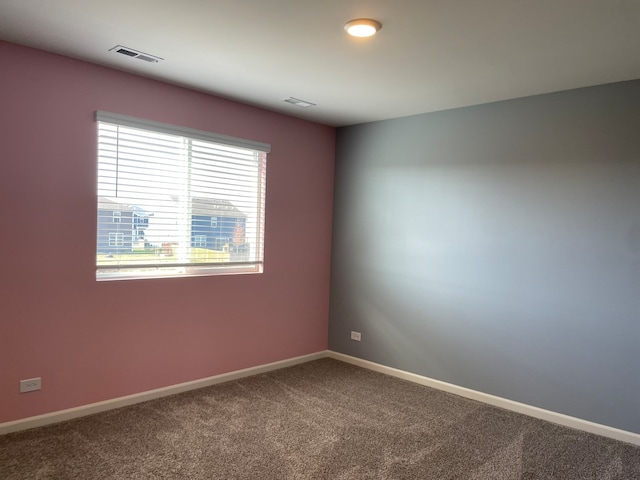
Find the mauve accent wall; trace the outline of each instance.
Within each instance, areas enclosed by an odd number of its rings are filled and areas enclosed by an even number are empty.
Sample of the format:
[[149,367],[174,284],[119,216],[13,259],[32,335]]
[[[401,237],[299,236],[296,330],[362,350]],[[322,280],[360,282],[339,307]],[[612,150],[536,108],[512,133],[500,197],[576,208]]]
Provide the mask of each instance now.
[[[338,129],[337,136],[333,255],[329,343],[330,349],[454,384],[640,434],[640,142],[640,80],[495,103]],[[362,332],[362,342],[350,341],[350,330]]]
[[[0,423],[46,413],[324,350],[327,345],[335,129],[99,66],[0,41],[0,269]],[[268,158],[266,214],[265,271],[262,275],[248,275],[100,282],[95,281],[96,207],[96,109],[271,143],[272,151]],[[19,395],[19,379],[42,377],[42,391]]]

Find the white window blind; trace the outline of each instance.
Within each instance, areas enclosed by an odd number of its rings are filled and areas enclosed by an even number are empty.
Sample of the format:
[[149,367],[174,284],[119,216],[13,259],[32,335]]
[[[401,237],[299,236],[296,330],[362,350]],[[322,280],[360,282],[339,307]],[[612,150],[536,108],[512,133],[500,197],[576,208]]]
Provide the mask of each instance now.
[[264,248],[264,222],[266,155],[270,150],[270,145],[99,111],[95,113],[98,126],[97,238],[96,261],[98,280],[168,276],[204,275],[224,273],[258,273],[262,271]]

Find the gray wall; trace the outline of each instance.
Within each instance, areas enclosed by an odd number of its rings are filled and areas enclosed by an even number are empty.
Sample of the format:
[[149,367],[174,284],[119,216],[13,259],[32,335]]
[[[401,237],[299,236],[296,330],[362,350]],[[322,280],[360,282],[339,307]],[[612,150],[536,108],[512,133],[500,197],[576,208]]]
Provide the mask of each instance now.
[[[626,430],[640,432],[640,80],[537,96],[338,129],[330,326],[330,349],[451,383]],[[362,343],[349,340],[350,330],[362,332]]]

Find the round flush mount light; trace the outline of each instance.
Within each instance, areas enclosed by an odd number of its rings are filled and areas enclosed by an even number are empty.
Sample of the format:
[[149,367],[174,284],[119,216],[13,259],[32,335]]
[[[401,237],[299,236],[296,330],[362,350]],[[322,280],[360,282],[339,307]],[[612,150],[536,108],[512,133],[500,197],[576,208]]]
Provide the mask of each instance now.
[[344,27],[348,34],[357,37],[369,37],[374,35],[382,26],[379,22],[371,19],[355,19],[346,23],[345,27]]

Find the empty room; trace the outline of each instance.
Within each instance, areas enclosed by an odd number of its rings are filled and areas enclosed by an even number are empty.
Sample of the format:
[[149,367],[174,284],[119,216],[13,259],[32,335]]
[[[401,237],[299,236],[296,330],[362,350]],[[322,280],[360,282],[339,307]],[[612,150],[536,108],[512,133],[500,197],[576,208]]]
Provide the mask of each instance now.
[[640,0],[445,1],[441,0],[326,0],[148,1],[0,0],[0,479],[288,479],[640,480],[640,55]]

